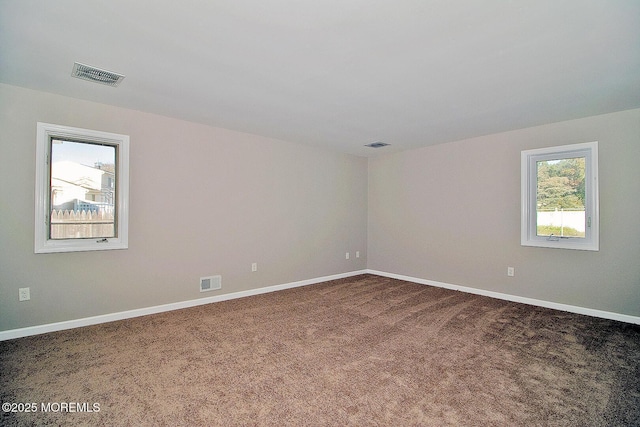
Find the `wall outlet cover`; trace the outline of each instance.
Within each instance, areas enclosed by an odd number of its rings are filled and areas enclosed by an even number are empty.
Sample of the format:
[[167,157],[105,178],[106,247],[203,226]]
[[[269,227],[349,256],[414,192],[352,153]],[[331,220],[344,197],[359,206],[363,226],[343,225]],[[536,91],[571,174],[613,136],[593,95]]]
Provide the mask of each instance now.
[[19,301],[25,301],[30,300],[30,288],[28,287],[24,288],[19,288]]

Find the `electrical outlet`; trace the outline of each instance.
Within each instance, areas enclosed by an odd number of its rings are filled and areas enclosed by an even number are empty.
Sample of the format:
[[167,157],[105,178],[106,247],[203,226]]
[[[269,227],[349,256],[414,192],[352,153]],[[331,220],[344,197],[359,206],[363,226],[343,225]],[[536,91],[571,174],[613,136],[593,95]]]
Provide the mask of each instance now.
[[510,277],[514,277],[515,273],[515,271],[514,267],[508,267],[507,270],[507,275]]
[[19,301],[25,301],[30,300],[30,288],[28,287],[24,288],[19,288]]
[[358,251],[356,251],[356,258],[360,258],[360,252]]
[[347,251],[345,257],[347,260],[350,259],[350,253],[348,252]]
[[254,272],[256,272],[258,268],[257,263],[252,263],[251,267],[251,271]]

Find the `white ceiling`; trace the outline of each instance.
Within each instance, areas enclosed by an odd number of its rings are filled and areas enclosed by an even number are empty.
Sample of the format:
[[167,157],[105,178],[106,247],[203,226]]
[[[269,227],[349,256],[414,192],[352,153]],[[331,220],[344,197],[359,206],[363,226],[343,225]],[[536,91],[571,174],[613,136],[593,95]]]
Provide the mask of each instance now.
[[[623,0],[201,0],[0,0],[0,82],[154,113],[295,142],[308,143],[363,156],[374,155],[570,119],[640,107],[640,0]],[[118,89],[73,78],[69,75],[76,61],[127,75]],[[380,140],[393,145],[375,150],[363,145]]]

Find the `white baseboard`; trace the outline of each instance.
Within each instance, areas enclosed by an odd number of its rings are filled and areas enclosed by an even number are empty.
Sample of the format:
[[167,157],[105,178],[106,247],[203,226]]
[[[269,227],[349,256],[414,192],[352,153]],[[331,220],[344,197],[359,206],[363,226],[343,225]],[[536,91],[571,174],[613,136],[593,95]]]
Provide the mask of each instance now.
[[356,271],[277,285],[209,297],[131,310],[54,323],[4,331],[0,331],[0,341],[81,327],[148,315],[218,302],[298,287],[349,277],[366,273],[366,270]]
[[411,282],[426,285],[438,287],[505,300],[585,315],[635,324],[640,324],[640,317],[546,301],[451,284],[369,269],[362,270],[277,285],[203,298],[137,309],[78,319],[10,330],[0,332],[0,341],[87,326],[164,312],[261,294],[319,283],[364,274],[372,274]]
[[640,317],[599,310],[570,305],[535,299],[507,294],[451,284],[423,279],[380,271],[367,269],[367,273],[396,279],[432,286],[443,288],[505,300],[569,312],[585,315],[635,324],[640,324]]

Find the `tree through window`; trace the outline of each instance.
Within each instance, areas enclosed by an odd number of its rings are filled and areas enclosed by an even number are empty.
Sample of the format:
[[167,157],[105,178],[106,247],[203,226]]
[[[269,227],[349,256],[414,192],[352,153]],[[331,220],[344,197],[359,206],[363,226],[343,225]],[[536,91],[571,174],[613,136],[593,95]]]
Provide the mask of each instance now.
[[545,160],[537,162],[537,184],[536,197],[537,219],[537,236],[568,236],[584,238],[586,226],[585,207],[585,157],[578,157],[559,160]]
[[525,246],[536,246],[571,249],[598,250],[598,192],[597,169],[597,142],[523,151],[521,156],[522,178],[522,207],[521,244]]

